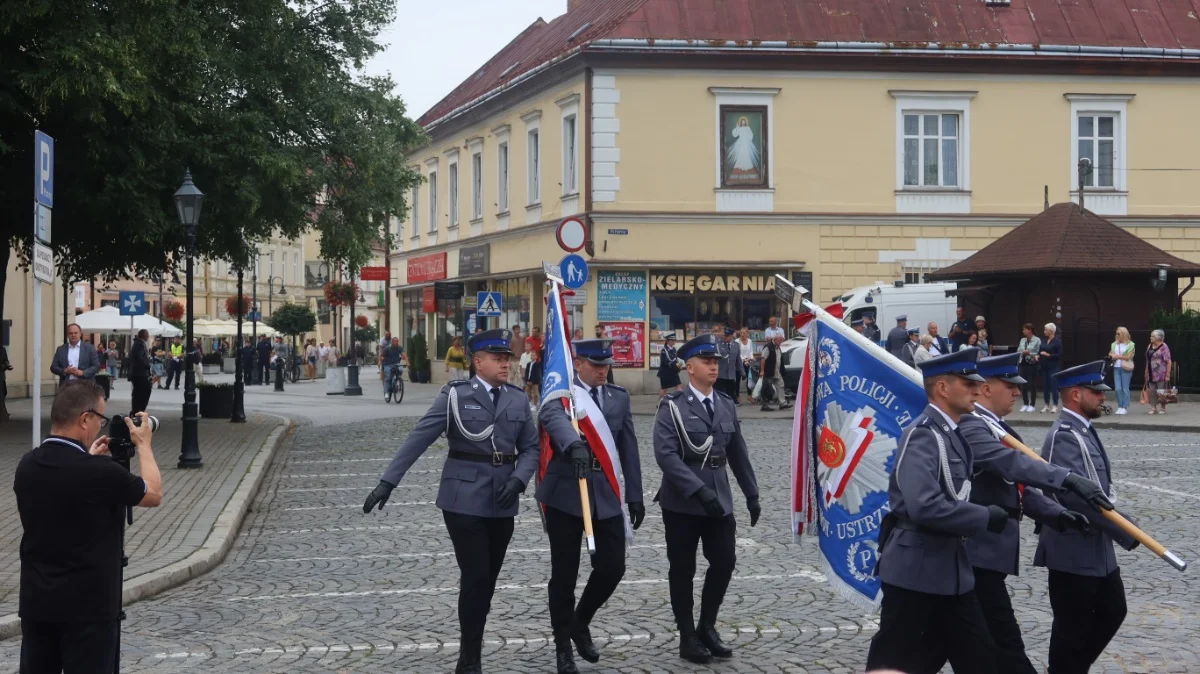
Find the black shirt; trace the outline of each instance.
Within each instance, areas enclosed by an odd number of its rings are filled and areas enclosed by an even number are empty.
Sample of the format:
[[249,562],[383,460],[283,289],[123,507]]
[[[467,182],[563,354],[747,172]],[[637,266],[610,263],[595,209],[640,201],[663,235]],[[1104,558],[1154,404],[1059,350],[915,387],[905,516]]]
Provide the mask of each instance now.
[[969,334],[977,331],[974,322],[965,318],[961,320],[956,320],[953,325],[960,330],[950,340],[952,349],[956,350],[959,346],[968,342]]
[[122,578],[121,563],[125,509],[140,502],[147,491],[143,479],[124,470],[108,456],[92,456],[74,440],[53,436],[21,459],[15,473],[14,490],[24,532],[20,544],[20,618],[48,622],[114,620],[119,614]]

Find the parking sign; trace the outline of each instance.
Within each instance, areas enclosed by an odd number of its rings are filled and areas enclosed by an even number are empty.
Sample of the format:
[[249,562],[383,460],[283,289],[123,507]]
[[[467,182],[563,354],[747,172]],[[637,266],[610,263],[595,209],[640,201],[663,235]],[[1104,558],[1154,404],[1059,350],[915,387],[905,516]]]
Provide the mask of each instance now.
[[35,196],[37,202],[49,208],[53,208],[53,189],[54,139],[40,131],[35,131],[35,146],[34,150],[35,164]]

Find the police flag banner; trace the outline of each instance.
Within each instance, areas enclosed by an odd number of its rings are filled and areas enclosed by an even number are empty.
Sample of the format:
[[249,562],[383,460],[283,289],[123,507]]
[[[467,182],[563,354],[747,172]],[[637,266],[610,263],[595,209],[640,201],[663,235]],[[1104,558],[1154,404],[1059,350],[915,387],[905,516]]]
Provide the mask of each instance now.
[[[543,368],[538,411],[547,404],[564,405],[570,414],[571,409],[570,400],[573,395],[573,361],[568,338],[569,334],[565,316],[565,309],[561,295],[561,287],[554,276],[548,283],[550,289],[546,298],[546,325],[544,333]],[[549,462],[553,456],[553,448],[545,428],[539,428],[541,451],[537,478],[538,484],[543,479]],[[544,520],[544,505],[538,509]]]
[[834,315],[808,304],[814,315],[802,328],[808,337],[806,357],[795,410],[792,441],[792,530],[796,537],[806,532],[818,537],[824,571],[839,595],[864,609],[877,609],[881,598],[880,583],[874,574],[879,546],[879,526],[889,511],[888,482],[903,428],[921,413],[927,402],[920,376],[913,369],[843,324]]

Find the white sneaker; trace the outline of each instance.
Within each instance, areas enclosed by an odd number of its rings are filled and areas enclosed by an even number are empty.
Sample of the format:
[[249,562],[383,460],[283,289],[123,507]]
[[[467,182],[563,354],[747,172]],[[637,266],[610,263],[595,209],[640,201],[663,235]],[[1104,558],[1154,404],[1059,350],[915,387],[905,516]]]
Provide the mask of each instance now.
[[1046,413],[1050,411],[1050,407],[1048,406],[1043,406],[1042,410],[1041,408],[1041,413]]
[[1033,405],[1029,405],[1022,408],[1023,413],[1024,412],[1033,412],[1035,411],[1035,407]]
[[1057,405],[1050,407],[1050,412],[1053,413],[1058,413],[1059,411],[1058,407]]
[[1123,415],[1127,414],[1127,410],[1124,408],[1118,408],[1116,412],[1117,415]]

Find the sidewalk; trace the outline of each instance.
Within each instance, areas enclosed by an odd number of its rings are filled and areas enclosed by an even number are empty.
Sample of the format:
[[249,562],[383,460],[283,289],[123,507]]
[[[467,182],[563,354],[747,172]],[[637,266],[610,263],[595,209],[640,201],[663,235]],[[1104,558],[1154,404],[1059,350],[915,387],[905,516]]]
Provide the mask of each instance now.
[[[160,395],[158,401],[152,400],[148,412],[160,419],[160,429],[154,436],[155,457],[163,476],[164,504],[158,508],[134,508],[134,524],[127,529],[125,551],[131,561],[125,571],[124,602],[129,603],[184,582],[211,569],[221,561],[235,537],[242,518],[275,451],[290,425],[285,419],[270,414],[248,413],[247,424],[232,424],[225,420],[200,420],[199,425],[200,448],[204,464],[200,470],[178,470],[181,436],[180,405]],[[19,591],[19,543],[22,529],[11,486],[0,490],[0,535],[10,543],[0,550],[0,639],[18,634],[17,610]],[[18,462],[31,446],[32,406],[30,399],[8,402],[11,421],[0,425],[0,472],[11,480]],[[115,392],[109,410],[121,414],[128,405],[128,385]],[[42,403],[43,437],[48,434],[50,397]]]
[[[1135,404],[1127,415],[1107,415],[1095,421],[1097,428],[1117,428],[1129,430],[1172,431],[1200,431],[1200,402],[1182,402],[1169,406],[1167,415],[1148,415],[1146,407]],[[743,397],[743,404],[737,409],[739,420],[784,419],[791,421],[795,409],[780,411],[762,411],[760,406],[749,404]],[[1022,413],[1016,412],[1005,419],[1012,425],[1028,427],[1049,427],[1058,415],[1035,413]],[[634,395],[632,399],[632,412],[636,415],[652,415],[656,413],[658,399],[657,395]]]

